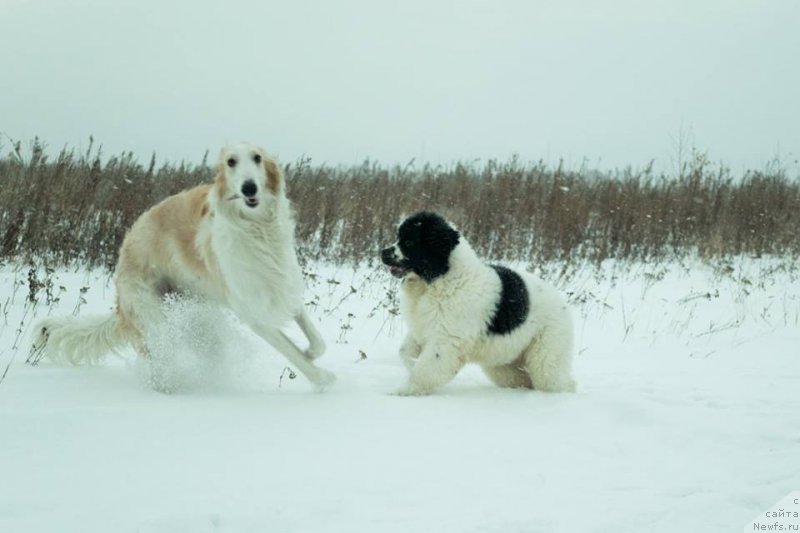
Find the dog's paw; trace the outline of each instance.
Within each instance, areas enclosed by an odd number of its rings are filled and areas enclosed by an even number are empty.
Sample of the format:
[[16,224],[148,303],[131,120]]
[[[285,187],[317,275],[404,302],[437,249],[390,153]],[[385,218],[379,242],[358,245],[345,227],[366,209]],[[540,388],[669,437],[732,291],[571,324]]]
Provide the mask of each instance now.
[[412,385],[408,385],[401,388],[393,393],[394,396],[399,396],[403,397],[412,396],[422,396],[430,394],[431,391]]
[[325,369],[319,368],[317,375],[313,381],[314,387],[317,392],[323,392],[328,389],[336,382],[336,378],[335,374]]

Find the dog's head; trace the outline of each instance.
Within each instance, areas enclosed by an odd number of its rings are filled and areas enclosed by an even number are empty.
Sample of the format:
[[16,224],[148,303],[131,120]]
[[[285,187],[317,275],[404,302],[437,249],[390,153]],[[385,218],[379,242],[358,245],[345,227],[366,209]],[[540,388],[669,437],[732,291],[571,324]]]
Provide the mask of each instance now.
[[405,219],[397,229],[397,243],[381,251],[381,257],[384,264],[388,266],[391,273],[396,277],[402,278],[411,272],[429,283],[444,274],[449,270],[450,255],[459,243],[460,234],[440,215],[430,212],[419,212]]
[[215,181],[219,202],[234,203],[237,207],[245,212],[254,212],[260,205],[283,192],[283,179],[279,168],[275,161],[260,147],[245,142],[224,147],[220,153]]

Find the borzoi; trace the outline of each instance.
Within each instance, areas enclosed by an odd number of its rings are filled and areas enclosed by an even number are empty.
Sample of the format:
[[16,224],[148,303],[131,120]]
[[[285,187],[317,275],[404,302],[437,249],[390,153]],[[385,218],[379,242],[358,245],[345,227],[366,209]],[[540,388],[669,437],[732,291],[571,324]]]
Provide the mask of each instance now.
[[[214,183],[201,185],[167,198],[141,215],[125,237],[115,271],[116,311],[107,316],[47,318],[37,326],[33,347],[52,359],[78,364],[97,361],[106,353],[130,343],[141,356],[148,357],[148,329],[162,319],[162,300],[167,294],[186,293],[226,306],[244,323],[281,353],[318,388],[323,388],[335,380],[333,373],[316,366],[312,361],[325,352],[325,343],[303,306],[304,284],[294,245],[294,221],[282,174],[276,163],[261,148],[243,143],[224,148],[221,152]],[[292,319],[297,323],[309,341],[308,349],[301,350],[280,328]]]

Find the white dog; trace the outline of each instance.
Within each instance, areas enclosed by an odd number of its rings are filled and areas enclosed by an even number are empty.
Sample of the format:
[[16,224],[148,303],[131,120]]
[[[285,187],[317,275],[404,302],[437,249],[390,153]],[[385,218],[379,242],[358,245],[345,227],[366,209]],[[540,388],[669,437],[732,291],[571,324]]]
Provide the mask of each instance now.
[[411,373],[408,385],[399,392],[403,395],[420,395],[427,394],[449,383],[466,362],[477,362],[494,383],[503,387],[528,388],[545,391],[575,391],[575,384],[571,376],[573,332],[570,314],[564,301],[554,288],[530,274],[483,263],[456,229],[436,213],[420,212],[408,218],[399,226],[397,243],[382,251],[382,259],[394,276],[402,278],[401,310],[409,330],[400,350],[400,355]]
[[[104,317],[69,317],[44,319],[37,328],[32,348],[53,359],[72,363],[95,362],[108,352],[130,343],[140,355],[148,357],[147,330],[163,318],[161,306],[164,296],[176,292],[194,295],[229,307],[238,318],[282,354],[319,389],[334,381],[334,374],[315,366],[312,360],[325,352],[325,343],[303,306],[304,285],[294,246],[294,220],[279,167],[261,148],[244,143],[222,149],[214,183],[199,186],[167,198],[140,216],[128,233],[122,245],[115,275],[117,294],[116,311]],[[298,348],[280,329],[290,320],[295,320],[308,339],[309,345],[305,351]]]

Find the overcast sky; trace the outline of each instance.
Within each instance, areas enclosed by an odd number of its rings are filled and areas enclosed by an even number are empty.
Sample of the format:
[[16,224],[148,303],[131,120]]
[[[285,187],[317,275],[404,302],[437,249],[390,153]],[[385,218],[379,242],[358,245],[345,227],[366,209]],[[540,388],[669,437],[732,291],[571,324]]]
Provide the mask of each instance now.
[[641,166],[651,159],[668,169],[673,165],[680,139],[708,152],[713,161],[725,161],[736,173],[747,167],[760,168],[777,155],[794,171],[800,154],[800,0],[685,0],[401,1],[352,0],[339,2],[284,1],[173,2],[150,0],[0,0],[0,131],[5,151],[8,137],[26,140],[38,135],[52,147],[86,146],[90,133],[111,153],[129,149],[145,159],[153,150],[162,158],[193,161],[233,140],[253,140],[286,161],[307,153],[315,162],[350,163],[369,157],[384,162],[428,161],[438,163],[518,154],[524,159],[603,167]]

